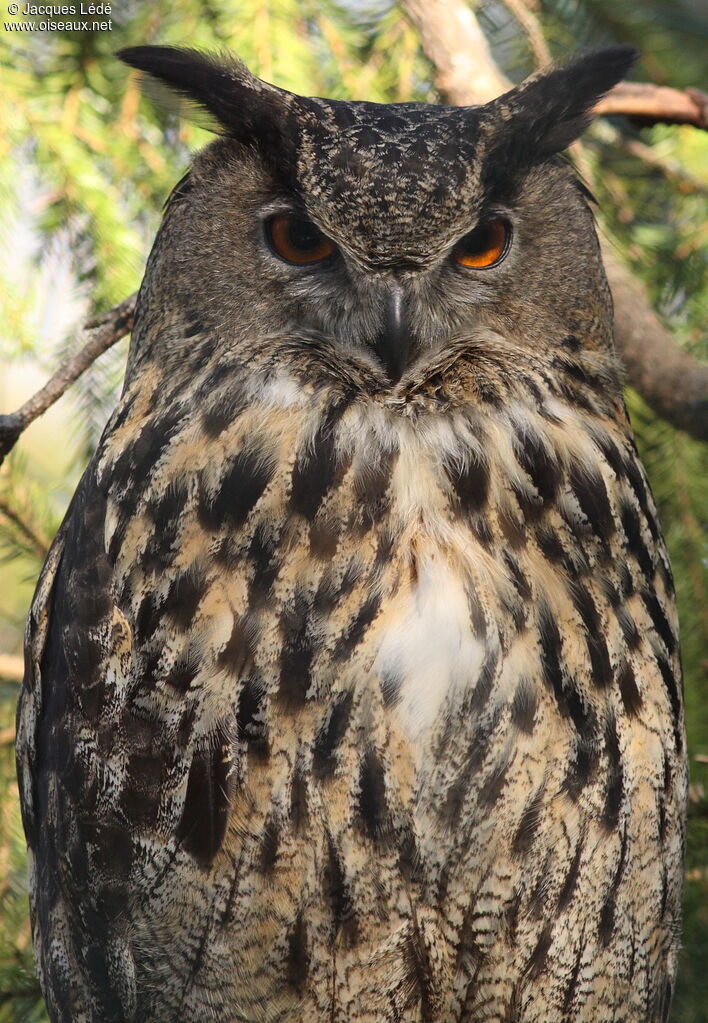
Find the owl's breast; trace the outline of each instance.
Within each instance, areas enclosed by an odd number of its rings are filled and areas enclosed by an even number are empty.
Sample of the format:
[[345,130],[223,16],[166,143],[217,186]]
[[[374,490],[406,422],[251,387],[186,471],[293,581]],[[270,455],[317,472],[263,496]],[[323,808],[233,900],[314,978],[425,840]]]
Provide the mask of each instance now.
[[[372,963],[416,963],[426,919],[444,967],[448,954],[487,985],[510,975],[523,985],[539,961],[551,964],[559,976],[571,971],[588,911],[581,895],[596,891],[592,911],[606,933],[590,953],[608,976],[619,939],[629,948],[648,904],[654,921],[676,913],[680,888],[680,808],[684,790],[680,693],[668,569],[646,490],[629,444],[607,425],[584,431],[572,408],[511,406],[409,419],[371,401],[299,387],[283,374],[237,396],[222,366],[204,368],[198,381],[199,415],[155,386],[127,391],[77,502],[65,584],[107,656],[89,673],[82,639],[59,618],[52,642],[71,669],[68,735],[81,737],[81,773],[65,771],[61,784],[77,787],[77,823],[100,801],[87,840],[109,850],[128,828],[130,863],[119,880],[130,901],[134,947],[154,950],[144,969],[152,1019],[198,1018],[212,992],[251,1019],[323,1018],[294,1005],[291,978],[307,966],[309,980],[355,1006],[389,996]],[[164,968],[188,985],[154,987]],[[86,579],[101,599],[85,599]],[[464,1019],[455,1006],[440,1019]]]
[[415,742],[429,731],[445,707],[456,700],[464,690],[475,684],[485,659],[486,639],[476,633],[472,621],[467,587],[469,583],[434,544],[421,544],[406,551],[407,579],[383,618],[375,638],[377,650],[372,669],[381,683],[384,701],[391,705],[394,719],[408,740]]

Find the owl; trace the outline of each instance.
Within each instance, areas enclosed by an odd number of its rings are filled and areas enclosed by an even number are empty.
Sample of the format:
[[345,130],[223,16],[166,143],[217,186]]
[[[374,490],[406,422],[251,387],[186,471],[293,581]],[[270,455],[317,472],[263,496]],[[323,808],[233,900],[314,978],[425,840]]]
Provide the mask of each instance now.
[[594,103],[632,66],[633,50],[614,47],[540,73],[486,106],[469,107],[331,101],[291,94],[256,79],[240,63],[173,48],[139,47],[121,52],[123,61],[209,111],[220,131],[172,191],[140,290],[124,389],[48,557],[29,616],[18,732],[19,779],[29,858],[33,943],[52,1023],[667,1023],[679,943],[686,767],[676,616],[671,574],[653,501],[627,421],[612,337],[612,308],[594,226],[592,197],[561,154],[586,126]]

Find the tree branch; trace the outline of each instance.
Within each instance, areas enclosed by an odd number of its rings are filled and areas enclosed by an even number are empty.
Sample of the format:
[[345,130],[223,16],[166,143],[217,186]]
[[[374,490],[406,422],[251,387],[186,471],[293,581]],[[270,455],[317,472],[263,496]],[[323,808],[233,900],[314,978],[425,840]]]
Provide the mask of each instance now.
[[624,266],[607,245],[603,245],[603,257],[612,288],[615,311],[615,330],[628,380],[656,414],[701,440],[708,440],[708,366],[697,362],[688,352],[676,345],[651,305],[643,284]]
[[136,298],[135,293],[107,313],[88,322],[83,329],[91,334],[89,339],[80,350],[61,365],[48,382],[14,413],[0,415],[0,464],[12,449],[24,430],[61,397],[72,383],[102,354],[132,329]]
[[[700,439],[708,438],[708,369],[679,347],[652,308],[643,285],[605,247],[604,258],[615,307],[615,338],[618,351],[625,365],[629,382],[659,416]],[[487,102],[510,88],[512,83],[498,70],[475,15],[464,0],[401,0],[401,5],[419,31],[422,48],[437,70],[436,83],[446,101],[458,105],[473,105]],[[679,109],[687,115],[686,96],[693,105],[693,119],[682,122],[705,126],[708,98],[696,90],[681,91],[631,84],[617,87],[596,107],[596,112],[639,116],[638,96],[644,97],[646,115],[649,94],[653,97],[655,116],[659,108],[659,99],[666,104],[665,117],[677,118]],[[624,87],[624,98],[616,101],[614,107],[608,105],[616,91],[621,93]]]
[[647,123],[688,124],[708,131],[708,94],[696,89],[681,90],[644,83],[620,82],[594,107],[594,114],[603,116],[622,115]]
[[424,52],[436,71],[435,85],[448,102],[454,105],[471,105],[485,103],[508,90],[511,85],[492,60],[487,43],[474,13],[462,0],[401,0],[402,7],[418,30]]

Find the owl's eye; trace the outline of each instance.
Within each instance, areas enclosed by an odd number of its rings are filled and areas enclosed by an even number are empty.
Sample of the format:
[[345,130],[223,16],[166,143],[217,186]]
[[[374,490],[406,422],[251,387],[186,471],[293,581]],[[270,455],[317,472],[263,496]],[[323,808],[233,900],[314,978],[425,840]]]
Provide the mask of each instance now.
[[460,240],[455,248],[453,256],[456,263],[461,266],[470,268],[483,269],[492,267],[500,263],[507,253],[511,238],[511,228],[507,220],[501,217],[494,217],[480,224]]
[[276,215],[266,222],[266,232],[271,248],[282,259],[292,264],[305,265],[323,261],[335,252],[335,244],[312,222],[286,215]]

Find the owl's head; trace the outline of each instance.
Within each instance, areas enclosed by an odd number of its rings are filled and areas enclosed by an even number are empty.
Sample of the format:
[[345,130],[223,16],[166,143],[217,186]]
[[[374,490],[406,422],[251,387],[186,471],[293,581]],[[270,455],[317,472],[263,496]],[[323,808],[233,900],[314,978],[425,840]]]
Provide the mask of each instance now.
[[[139,47],[121,51],[121,59],[206,109],[219,126],[219,137],[199,155],[171,196],[141,293],[133,361],[140,358],[140,346],[168,362],[197,335],[208,335],[261,361],[281,338],[317,339],[334,360],[364,367],[388,390],[485,329],[503,337],[518,355],[551,353],[569,338],[595,352],[611,349],[611,308],[587,193],[560,154],[587,126],[593,106],[631,68],[636,52],[625,46],[592,53],[568,65],[538,74],[483,107],[455,107],[410,103],[386,105],[301,97],[260,81],[236,60],[216,61],[194,51],[160,47]],[[160,340],[158,325],[168,323],[167,339]]]

